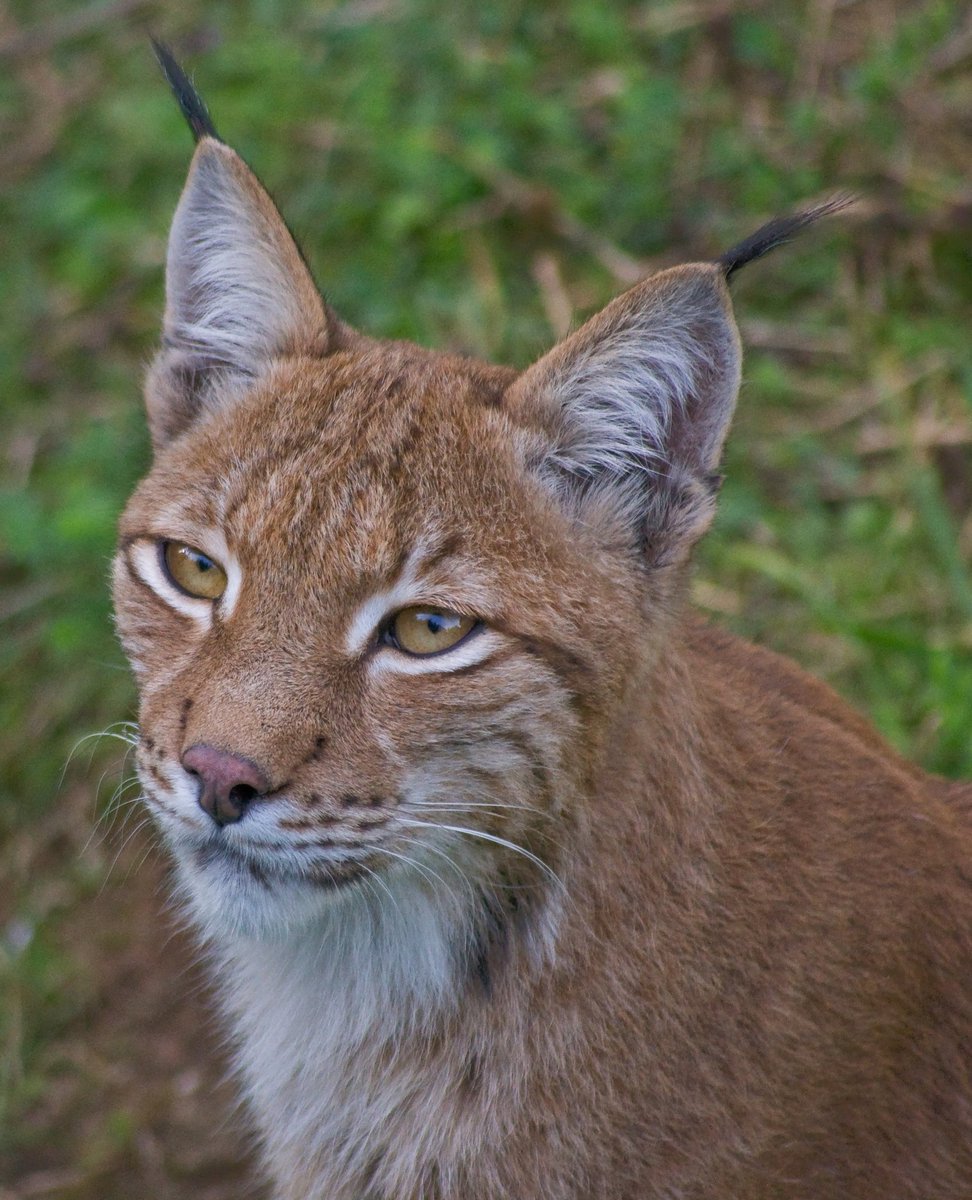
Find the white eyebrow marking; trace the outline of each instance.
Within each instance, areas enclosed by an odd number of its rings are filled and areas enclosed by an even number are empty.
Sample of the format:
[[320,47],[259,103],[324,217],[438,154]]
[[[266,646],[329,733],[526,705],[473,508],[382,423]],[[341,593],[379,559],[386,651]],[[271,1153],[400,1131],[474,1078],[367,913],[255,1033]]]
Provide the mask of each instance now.
[[383,618],[393,612],[423,600],[418,575],[419,563],[427,555],[428,546],[420,542],[411,552],[398,578],[389,588],[368,597],[357,609],[350,623],[345,640],[345,649],[349,655],[358,656],[367,646]]
[[239,597],[242,584],[242,570],[236,556],[231,552],[221,529],[206,530],[198,548],[219,564],[226,574],[227,586],[217,603],[217,610],[222,620],[227,620],[232,615]]
[[[345,649],[349,655],[357,657],[369,646],[383,619],[407,607],[423,603],[457,610],[472,616],[482,616],[491,610],[491,591],[483,574],[474,564],[457,559],[453,561],[451,570],[443,571],[441,562],[432,565],[432,577],[423,579],[422,574],[430,557],[441,545],[436,539],[424,539],[414,547],[398,577],[390,586],[369,596],[359,605],[350,622],[345,640]],[[403,668],[403,672],[417,674],[427,671],[454,669],[444,665]],[[461,579],[461,585],[449,583],[453,575]],[[400,654],[396,656],[411,662],[407,657]]]
[[382,619],[393,610],[407,606],[407,600],[412,594],[410,589],[394,588],[371,596],[360,605],[351,621],[345,641],[345,648],[349,655],[356,656],[360,655],[369,643]]

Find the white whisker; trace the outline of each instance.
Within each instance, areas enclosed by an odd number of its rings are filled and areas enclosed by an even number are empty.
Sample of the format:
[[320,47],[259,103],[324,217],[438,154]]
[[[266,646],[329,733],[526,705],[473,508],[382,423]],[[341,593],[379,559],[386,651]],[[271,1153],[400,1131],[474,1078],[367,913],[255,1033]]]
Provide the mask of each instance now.
[[[131,748],[138,745],[138,726],[131,722],[123,721],[114,723],[103,730],[93,732],[83,736],[77,740],[68,755],[62,768],[56,790],[60,792],[67,771],[76,754],[85,743],[95,739],[107,738],[117,740],[122,742]],[[127,732],[116,732],[119,728]]]
[[134,838],[144,829],[152,824],[151,816],[146,815],[127,835],[115,854],[106,872],[98,895],[103,893],[122,854]]
[[387,895],[401,917],[403,914],[396,898],[391,890],[385,882],[376,871],[362,864],[362,868],[366,873],[368,877],[364,882],[372,889],[374,884],[378,884]]
[[142,793],[127,799],[121,799],[126,790],[134,786],[140,788],[140,782],[135,774],[125,777],[119,782],[103,810],[92,824],[88,837],[78,853],[79,860],[89,850],[96,837],[103,843],[114,831],[119,817],[125,810],[138,807]]
[[563,887],[563,883],[551,867],[536,855],[515,843],[501,837],[484,831],[449,825],[404,819],[400,822],[406,826],[438,830],[460,834],[483,840],[503,847],[526,858],[543,871],[559,887]]
[[[93,795],[93,799],[96,810],[104,783],[112,768],[108,766],[102,773],[94,790]],[[120,769],[122,773],[122,779],[127,778],[124,774],[128,757],[127,752],[120,765]],[[110,807],[118,793],[118,784],[116,787],[106,807]]]
[[531,805],[486,801],[472,801],[458,800],[453,802],[449,801],[422,801],[417,802],[407,801],[406,806],[410,809],[448,810],[485,809],[503,809],[527,812],[543,816],[551,816],[549,812]]
[[118,819],[125,811],[139,807],[141,800],[141,793],[125,799],[119,798],[124,791],[133,786],[140,786],[136,777],[129,777],[117,786],[108,804],[92,826],[88,839],[79,852],[79,859],[90,847],[96,835],[103,841],[114,832]]
[[[420,801],[414,804],[409,802],[408,809],[420,815],[425,811],[444,811],[461,817],[467,809],[522,811],[551,820],[553,816],[550,812],[530,805],[484,802],[456,803],[432,801]],[[547,833],[543,831],[542,836],[545,843],[562,852],[565,848],[562,843],[555,840]]]
[[452,889],[443,877],[425,865],[399,852],[393,851],[383,846],[375,846],[374,849],[393,858],[403,862],[420,872],[428,879],[435,879],[448,891]]
[[161,849],[161,840],[156,829],[153,827],[151,836],[148,840],[146,848],[137,862],[130,867],[125,876],[126,881],[133,875],[137,874],[141,869],[151,854],[155,851]]

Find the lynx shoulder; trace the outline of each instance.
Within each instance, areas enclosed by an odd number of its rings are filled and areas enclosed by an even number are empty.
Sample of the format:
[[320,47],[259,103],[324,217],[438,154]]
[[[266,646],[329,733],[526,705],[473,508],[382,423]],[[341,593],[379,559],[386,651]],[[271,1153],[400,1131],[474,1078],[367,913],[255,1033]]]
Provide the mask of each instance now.
[[158,53],[199,142],[170,232],[163,339],[145,390],[155,461],[122,516],[114,582],[117,624],[140,686],[138,765],[146,802],[171,847],[178,887],[215,963],[214,990],[237,1037],[241,1078],[278,1197],[288,1200],[745,1200],[898,1197],[964,1200],[972,1193],[972,788],[928,777],[901,759],[831,691],[783,659],[704,626],[685,607],[687,564],[715,509],[721,452],[739,389],[740,349],[726,277],[835,205],[773,223],[715,262],[684,265],[643,280],[523,372],[368,337],[347,326],[323,300],[272,201],[241,158],[223,142],[181,70],[162,47]]

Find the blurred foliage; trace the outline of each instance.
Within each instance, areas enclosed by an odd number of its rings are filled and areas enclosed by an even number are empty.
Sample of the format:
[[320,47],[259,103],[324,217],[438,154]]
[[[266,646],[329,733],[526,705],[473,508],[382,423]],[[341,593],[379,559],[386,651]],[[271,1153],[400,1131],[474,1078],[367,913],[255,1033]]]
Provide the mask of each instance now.
[[192,146],[147,48],[148,29],[171,42],[196,76],[218,126],[276,194],[330,299],[347,319],[367,330],[525,365],[576,321],[653,267],[716,254],[770,216],[839,187],[862,196],[855,212],[744,273],[735,292],[749,358],[719,519],[700,555],[695,599],[738,631],[794,655],[868,712],[893,743],[934,771],[972,775],[972,359],[970,354],[972,190],[972,24],[960,0],[547,0],[542,4],[471,0],[170,0],[12,0],[0,13],[0,228],[5,232],[0,268],[0,833],[6,883],[0,891],[0,974],[17,1002],[0,1003],[1,1085],[21,1108],[43,1091],[37,1048],[77,1012],[63,992],[85,988],[57,932],[92,884],[82,851],[96,806],[63,808],[63,787],[95,792],[107,751],[82,748],[61,776],[77,739],[132,713],[133,692],[110,626],[107,581],[116,517],[149,456],[138,392],[160,319],[165,236]]

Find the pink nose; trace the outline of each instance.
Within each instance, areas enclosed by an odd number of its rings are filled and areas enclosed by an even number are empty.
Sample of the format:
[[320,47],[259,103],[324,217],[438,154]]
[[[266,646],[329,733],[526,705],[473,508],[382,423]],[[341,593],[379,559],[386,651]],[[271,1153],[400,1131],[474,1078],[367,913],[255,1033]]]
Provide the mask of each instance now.
[[263,771],[253,761],[217,749],[205,744],[197,744],[184,751],[181,760],[183,767],[199,781],[198,803],[219,827],[241,820],[248,803],[271,790],[269,782]]

